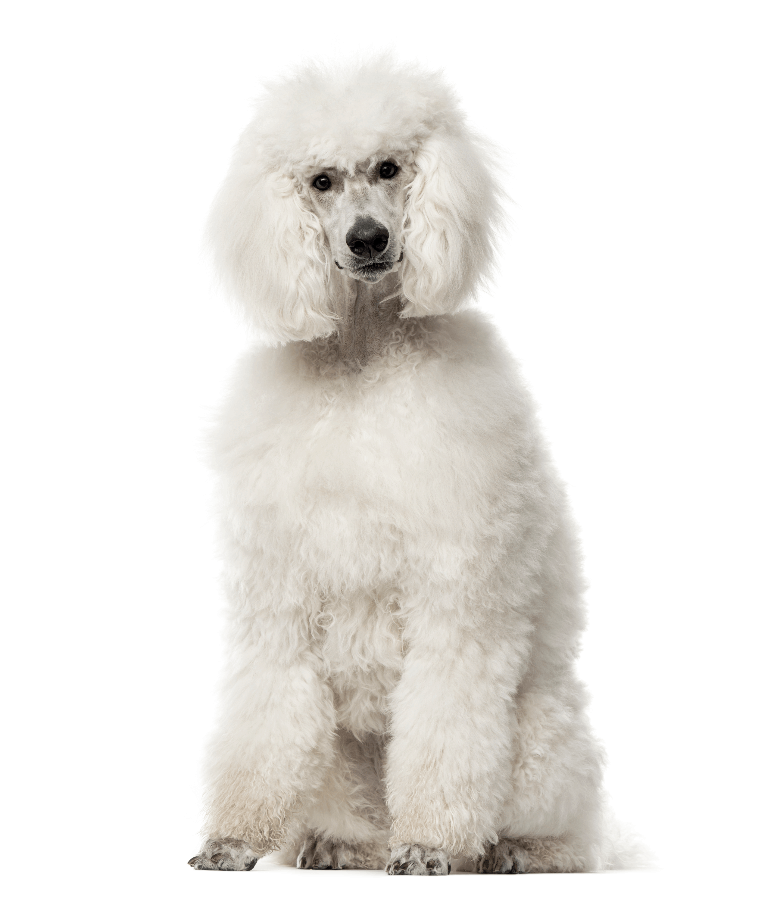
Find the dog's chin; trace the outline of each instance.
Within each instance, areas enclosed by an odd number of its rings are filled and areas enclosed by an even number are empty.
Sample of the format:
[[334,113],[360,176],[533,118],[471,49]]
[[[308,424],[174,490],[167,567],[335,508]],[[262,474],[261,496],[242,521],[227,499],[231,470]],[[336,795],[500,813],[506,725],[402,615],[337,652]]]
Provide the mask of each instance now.
[[349,276],[357,280],[368,283],[375,283],[379,281],[393,269],[393,264],[371,264],[360,267],[352,268],[347,271]]

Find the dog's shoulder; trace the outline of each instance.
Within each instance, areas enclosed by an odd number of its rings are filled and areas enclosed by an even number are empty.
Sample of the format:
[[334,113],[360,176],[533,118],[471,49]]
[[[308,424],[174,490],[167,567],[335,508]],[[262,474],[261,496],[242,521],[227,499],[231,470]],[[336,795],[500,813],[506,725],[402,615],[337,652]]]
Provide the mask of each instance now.
[[499,430],[507,430],[507,420],[518,421],[531,426],[535,421],[534,404],[522,378],[518,364],[494,323],[479,310],[469,309],[461,312],[435,318],[435,335],[431,342],[434,349],[428,368],[420,368],[420,381],[424,392],[454,425],[466,419],[474,419],[485,427],[492,421]]

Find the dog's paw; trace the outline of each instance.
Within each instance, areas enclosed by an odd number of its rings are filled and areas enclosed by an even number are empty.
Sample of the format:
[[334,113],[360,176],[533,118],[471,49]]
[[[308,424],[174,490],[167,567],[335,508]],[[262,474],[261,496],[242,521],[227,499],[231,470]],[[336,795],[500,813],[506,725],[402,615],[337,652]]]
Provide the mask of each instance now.
[[297,859],[297,869],[374,869],[384,867],[384,855],[379,844],[363,843],[351,843],[344,841],[328,840],[311,833],[302,846]]
[[226,838],[217,840],[212,839],[207,842],[202,852],[190,859],[188,864],[197,870],[212,870],[249,871],[254,867],[258,860],[257,856],[245,841],[232,838]]
[[522,845],[516,841],[503,839],[497,843],[488,847],[483,856],[477,859],[475,871],[484,874],[516,874],[526,872],[528,854]]
[[495,845],[491,845],[475,863],[475,872],[501,874],[580,872],[588,870],[588,862],[584,852],[565,839],[550,837],[542,838],[501,839]]
[[387,873],[391,875],[448,875],[451,871],[451,866],[448,854],[443,850],[436,850],[417,844],[398,846],[391,851],[390,858],[386,868]]
[[306,838],[297,859],[297,868],[322,870],[327,869],[346,869],[354,867],[354,851],[347,844],[325,839],[312,834]]

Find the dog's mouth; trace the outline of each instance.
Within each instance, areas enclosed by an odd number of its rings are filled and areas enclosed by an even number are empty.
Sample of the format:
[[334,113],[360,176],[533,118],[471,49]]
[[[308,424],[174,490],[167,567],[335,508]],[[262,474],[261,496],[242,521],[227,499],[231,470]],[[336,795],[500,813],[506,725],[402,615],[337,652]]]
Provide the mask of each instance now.
[[352,275],[359,279],[369,282],[373,282],[377,281],[385,275],[392,269],[393,265],[392,261],[382,262],[371,262],[350,268]]
[[351,263],[343,266],[334,258],[334,262],[338,268],[346,271],[349,276],[358,280],[373,283],[378,281],[390,272],[394,270],[403,261],[403,253],[402,251],[397,260],[374,260],[358,263]]

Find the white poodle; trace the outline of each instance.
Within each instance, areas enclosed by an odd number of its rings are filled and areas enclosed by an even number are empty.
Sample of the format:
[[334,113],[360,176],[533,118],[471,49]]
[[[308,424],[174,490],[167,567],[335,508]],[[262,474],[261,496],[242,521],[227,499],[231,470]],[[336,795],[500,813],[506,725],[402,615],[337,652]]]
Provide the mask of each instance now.
[[382,868],[393,874],[448,874],[453,863],[483,872],[581,871],[609,865],[601,808],[602,754],[585,716],[586,694],[573,669],[584,619],[578,542],[563,487],[551,464],[530,399],[508,351],[490,323],[467,305],[491,265],[500,194],[486,150],[469,130],[456,100],[442,78],[382,60],[334,72],[310,66],[271,86],[241,139],[212,214],[211,233],[220,269],[251,323],[276,344],[254,349],[241,362],[216,433],[214,461],[219,472],[230,651],[218,729],[208,750],[206,845],[189,863],[199,869],[247,870],[268,851],[286,849],[301,868]]

